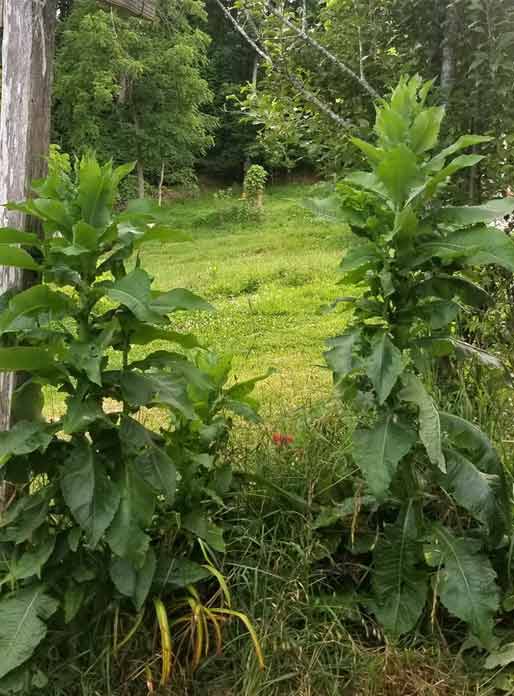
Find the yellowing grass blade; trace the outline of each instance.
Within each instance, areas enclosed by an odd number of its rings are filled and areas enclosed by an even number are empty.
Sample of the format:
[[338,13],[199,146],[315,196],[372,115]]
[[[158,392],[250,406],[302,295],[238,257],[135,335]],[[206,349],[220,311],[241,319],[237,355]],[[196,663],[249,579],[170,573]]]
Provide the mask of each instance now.
[[244,624],[250,634],[258,661],[260,669],[263,670],[265,666],[264,658],[256,632],[249,618],[244,613],[236,611],[232,609],[223,609],[213,608],[209,610],[215,614],[222,614],[236,617]]
[[153,676],[151,670],[149,666],[145,666],[145,672],[146,684],[148,692],[149,693],[155,693],[153,678]]
[[213,614],[211,610],[204,606],[204,610],[206,615],[210,621],[214,629],[215,636],[216,640],[216,654],[219,656],[222,652],[223,641],[220,623],[217,617]]
[[213,555],[208,546],[204,543],[202,539],[198,538],[197,540],[200,546],[203,555],[206,562],[209,566],[215,566],[216,562],[215,556]]
[[212,574],[217,580],[221,589],[227,605],[230,608],[232,604],[230,592],[225,578],[222,573],[213,566],[208,564],[202,566]]
[[202,605],[194,600],[192,597],[189,601],[192,610],[193,620],[193,627],[194,635],[192,635],[193,645],[193,654],[192,667],[194,673],[200,664],[204,645],[204,623],[202,617]]
[[165,686],[170,680],[172,668],[172,644],[167,613],[163,603],[159,598],[154,598],[154,605],[159,626],[161,638],[162,662],[162,668],[160,684],[161,686]]

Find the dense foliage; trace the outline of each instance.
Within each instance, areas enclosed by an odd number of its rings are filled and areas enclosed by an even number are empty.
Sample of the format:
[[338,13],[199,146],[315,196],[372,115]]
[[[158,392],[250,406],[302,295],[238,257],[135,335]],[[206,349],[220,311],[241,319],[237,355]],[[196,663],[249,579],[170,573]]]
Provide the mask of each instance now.
[[[256,45],[268,55],[269,61],[262,60],[257,89],[246,90],[242,108],[259,127],[257,140],[270,165],[291,168],[303,162],[318,170],[330,172],[353,166],[358,158],[349,140],[351,135],[368,135],[374,119],[373,100],[377,93],[383,96],[397,81],[399,72],[420,73],[437,79],[437,89],[448,108],[443,138],[464,132],[481,132],[496,136],[488,149],[488,160],[459,179],[460,196],[478,202],[482,193],[489,195],[504,191],[511,171],[512,95],[510,88],[512,74],[514,15],[509,4],[501,0],[426,1],[398,0],[359,2],[352,0],[332,0],[326,3],[303,2],[269,3],[262,0],[240,0],[233,12]],[[252,24],[244,19],[249,12],[253,18]]]
[[195,0],[185,3],[172,0],[162,0],[160,4],[160,19],[154,23],[108,11],[93,0],[78,0],[60,28],[57,57],[55,87],[55,127],[57,140],[66,152],[80,153],[92,148],[104,159],[111,157],[119,163],[129,160],[138,160],[140,181],[139,195],[145,194],[141,181],[144,175],[157,182],[161,173],[169,183],[191,180],[195,159],[212,144],[211,134],[216,120],[204,111],[213,98],[204,76],[208,38],[196,25],[205,18],[202,4]]
[[[231,466],[219,460],[219,449],[227,440],[231,421],[228,412],[256,421],[255,402],[250,398],[256,379],[227,386],[231,361],[202,348],[196,337],[178,329],[175,313],[213,310],[207,302],[183,287],[163,292],[152,289],[152,279],[141,265],[139,254],[142,244],[179,242],[184,236],[165,224],[165,214],[152,202],[134,201],[121,212],[112,212],[119,184],[134,165],[116,168],[85,155],[71,172],[68,159],[53,157],[50,177],[34,184],[35,197],[25,203],[10,205],[42,221],[43,237],[15,229],[0,229],[0,263],[38,272],[41,280],[22,292],[2,294],[0,318],[0,371],[23,371],[24,378],[15,394],[16,421],[9,432],[0,433],[0,470],[7,489],[0,521],[0,687],[27,691],[43,679],[37,660],[27,662],[46,635],[48,619],[61,636],[80,627],[87,630],[95,617],[103,618],[125,597],[140,611],[147,597],[190,585],[217,571],[191,561],[196,539],[203,539],[213,550],[224,551],[222,528],[211,519],[231,485]],[[54,398],[58,392],[66,401],[50,419],[44,395]],[[140,351],[158,340],[166,348]]]
[[488,142],[488,137],[466,135],[434,154],[445,109],[425,104],[431,85],[416,77],[399,82],[390,100],[379,105],[375,126],[376,144],[353,138],[369,163],[371,170],[353,173],[340,184],[334,200],[322,203],[325,210],[342,206],[339,218],[348,222],[362,241],[346,254],[340,266],[345,278],[363,288],[354,304],[353,320],[343,334],[331,340],[326,358],[343,399],[361,410],[360,424],[354,434],[351,453],[362,478],[355,481],[353,498],[322,514],[320,527],[353,514],[351,552],[372,551],[371,595],[367,605],[390,634],[398,636],[412,630],[431,606],[432,621],[439,603],[453,616],[467,623],[471,634],[484,646],[492,648],[495,616],[499,610],[502,592],[511,592],[508,584],[509,542],[512,532],[512,498],[507,472],[486,435],[472,422],[439,409],[429,391],[429,363],[451,355],[480,361],[502,372],[502,363],[494,356],[468,344],[457,334],[455,321],[461,312],[493,303],[493,298],[474,281],[473,268],[493,264],[514,271],[514,242],[491,222],[514,209],[513,199],[499,199],[477,206],[442,206],[437,199],[454,173],[479,164],[483,156],[459,154],[460,150]]

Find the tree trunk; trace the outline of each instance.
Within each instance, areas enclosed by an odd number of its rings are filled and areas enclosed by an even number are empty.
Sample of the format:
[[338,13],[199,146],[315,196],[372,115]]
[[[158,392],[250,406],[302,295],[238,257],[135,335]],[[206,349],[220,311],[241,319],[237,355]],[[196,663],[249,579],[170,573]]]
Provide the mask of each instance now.
[[[48,0],[44,3],[31,0],[4,0],[2,58],[2,82],[0,124],[0,205],[9,200],[19,201],[27,197],[30,189],[30,181],[44,175],[49,147],[51,87],[56,13],[56,0]],[[0,431],[10,428],[11,401],[14,384],[14,375],[0,372]],[[23,287],[26,277],[21,270],[8,267],[0,267],[0,295],[9,290]],[[29,223],[22,214],[0,207],[0,226],[26,228]]]
[[144,170],[142,161],[138,159],[137,164],[137,170],[138,192],[138,198],[145,198],[145,187]]
[[253,63],[251,80],[254,94],[257,92],[257,87],[258,73],[260,62],[260,56],[256,53],[254,57],[254,61]]
[[158,195],[158,204],[160,208],[162,205],[162,196],[164,179],[165,171],[165,164],[164,160],[162,160],[161,165],[161,169],[159,182]]
[[443,99],[445,104],[448,102],[455,83],[456,62],[455,47],[455,42],[458,37],[458,18],[455,0],[448,0],[446,6],[444,23],[443,28],[444,33],[442,44],[441,69],[440,83]]

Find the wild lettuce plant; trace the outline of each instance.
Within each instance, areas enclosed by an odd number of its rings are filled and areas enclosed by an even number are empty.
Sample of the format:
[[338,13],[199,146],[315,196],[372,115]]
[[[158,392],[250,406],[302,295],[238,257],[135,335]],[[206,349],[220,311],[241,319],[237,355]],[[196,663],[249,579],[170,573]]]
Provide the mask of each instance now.
[[[497,573],[501,557],[505,564],[512,527],[512,500],[505,470],[491,442],[476,424],[438,408],[425,382],[426,364],[445,356],[477,359],[497,370],[504,369],[499,359],[466,343],[458,336],[456,320],[460,313],[486,307],[494,300],[473,279],[473,268],[493,264],[514,271],[514,241],[490,223],[514,208],[512,199],[494,200],[479,206],[449,206],[440,204],[440,193],[452,175],[481,161],[480,154],[458,154],[461,150],[488,141],[486,137],[465,135],[445,149],[435,151],[445,108],[426,105],[431,85],[415,77],[401,80],[390,99],[377,107],[374,144],[354,138],[353,143],[365,154],[370,170],[352,173],[338,188],[336,203],[343,208],[338,217],[349,223],[361,241],[348,251],[341,264],[344,280],[362,287],[362,294],[353,300],[353,318],[344,333],[330,340],[326,358],[343,398],[361,410],[361,423],[354,433],[351,456],[358,467],[362,484],[357,483],[354,505],[340,508],[341,515],[354,514],[353,529],[372,530],[368,550],[372,554],[371,597],[368,604],[386,631],[396,637],[413,629],[429,606],[433,617],[439,603],[452,615],[467,624],[472,634],[486,646],[492,646],[495,615],[500,607],[501,590]],[[319,519],[320,526],[333,522],[337,509]],[[334,209],[334,200],[324,204],[324,210]]]
[[[181,287],[165,292],[153,290],[151,277],[143,268],[139,252],[144,243],[182,241],[185,235],[167,226],[165,212],[150,201],[132,201],[121,213],[114,210],[118,185],[133,167],[100,166],[94,157],[86,156],[73,169],[55,166],[46,180],[34,183],[35,198],[11,206],[41,221],[42,237],[14,229],[0,229],[0,263],[36,271],[39,281],[24,291],[0,297],[0,371],[22,371],[24,378],[15,394],[14,411],[16,418],[10,431],[0,434],[0,474],[10,491],[0,518],[0,686],[29,692],[41,675],[29,659],[46,635],[49,618],[66,634],[67,625],[106,611],[112,602],[127,597],[139,611],[149,594],[192,584],[210,573],[187,557],[197,537],[215,549],[223,550],[222,529],[213,523],[211,513],[218,509],[231,481],[231,469],[219,463],[218,453],[230,426],[229,410],[250,420],[257,417],[250,395],[256,380],[228,387],[231,363],[202,348],[193,334],[181,332],[175,313],[213,309],[204,299]],[[43,397],[50,390],[63,396],[65,405],[57,419],[48,420]],[[150,348],[158,340],[160,350]]]

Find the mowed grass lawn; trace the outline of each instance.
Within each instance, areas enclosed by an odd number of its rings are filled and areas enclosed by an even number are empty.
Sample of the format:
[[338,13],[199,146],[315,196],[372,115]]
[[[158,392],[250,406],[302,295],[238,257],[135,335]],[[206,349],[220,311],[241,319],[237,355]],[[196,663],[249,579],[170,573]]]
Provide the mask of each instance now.
[[310,190],[306,186],[291,185],[271,188],[267,193],[262,221],[239,222],[234,212],[238,199],[219,201],[211,194],[203,194],[197,199],[171,202],[169,208],[172,224],[190,234],[191,241],[168,245],[152,244],[143,253],[143,265],[155,278],[154,288],[161,290],[183,287],[200,294],[215,306],[216,312],[184,315],[176,320],[180,329],[194,332],[204,343],[219,352],[233,354],[236,379],[245,379],[275,367],[276,373],[258,387],[264,415],[279,421],[290,416],[295,407],[314,403],[329,393],[331,378],[323,363],[324,340],[342,330],[346,320],[341,312],[324,312],[319,309],[346,292],[339,285],[338,263],[349,240],[347,228],[316,219],[301,203]]

